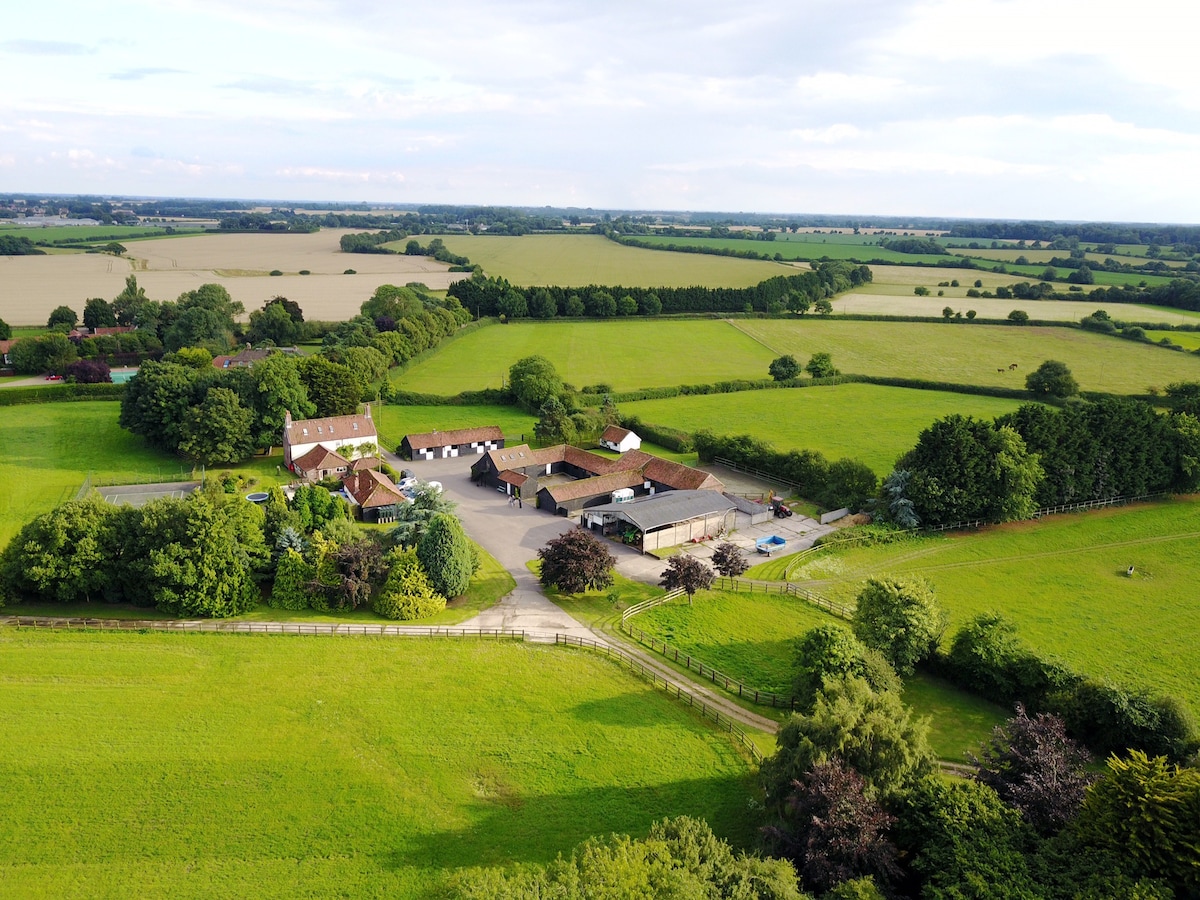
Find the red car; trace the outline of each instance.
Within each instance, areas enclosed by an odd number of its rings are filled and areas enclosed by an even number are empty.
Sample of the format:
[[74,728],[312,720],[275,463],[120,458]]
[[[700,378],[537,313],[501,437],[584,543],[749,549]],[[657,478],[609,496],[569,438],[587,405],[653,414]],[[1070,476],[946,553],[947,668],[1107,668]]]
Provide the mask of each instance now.
[[60,381],[64,378],[62,375],[54,374],[48,374],[45,378],[45,380],[52,381]]

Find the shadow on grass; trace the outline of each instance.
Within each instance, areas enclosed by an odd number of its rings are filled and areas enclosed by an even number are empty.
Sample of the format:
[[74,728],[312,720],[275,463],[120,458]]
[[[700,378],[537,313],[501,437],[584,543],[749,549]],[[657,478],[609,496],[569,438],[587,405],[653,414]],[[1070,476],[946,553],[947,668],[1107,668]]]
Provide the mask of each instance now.
[[706,819],[716,833],[741,849],[754,847],[759,823],[749,801],[756,788],[752,775],[742,777],[684,780],[661,785],[637,787],[598,787],[567,794],[522,797],[519,803],[503,785],[482,784],[481,797],[469,814],[474,822],[461,829],[414,836],[391,855],[390,864],[393,868],[446,869],[469,866],[501,866],[517,863],[545,864],[592,836],[603,837],[613,833],[644,837],[653,821],[682,814]]

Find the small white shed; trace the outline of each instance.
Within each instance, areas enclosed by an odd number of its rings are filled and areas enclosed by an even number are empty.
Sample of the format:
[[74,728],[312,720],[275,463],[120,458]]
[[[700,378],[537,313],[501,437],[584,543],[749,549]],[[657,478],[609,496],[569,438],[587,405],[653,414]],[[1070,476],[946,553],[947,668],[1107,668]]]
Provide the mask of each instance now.
[[600,444],[607,449],[622,453],[627,451],[640,449],[641,439],[636,433],[616,425],[609,425],[600,437]]

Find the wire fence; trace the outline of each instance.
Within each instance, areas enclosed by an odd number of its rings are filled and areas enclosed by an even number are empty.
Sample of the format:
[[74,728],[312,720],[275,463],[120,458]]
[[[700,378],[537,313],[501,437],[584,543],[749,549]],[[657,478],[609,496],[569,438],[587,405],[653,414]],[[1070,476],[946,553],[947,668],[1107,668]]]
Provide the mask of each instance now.
[[597,651],[628,666],[631,671],[650,682],[654,687],[663,689],[667,695],[683,703],[728,733],[747,749],[756,763],[761,764],[763,757],[762,753],[741,727],[731,718],[681,686],[663,677],[629,654],[598,641],[559,633],[556,637],[556,644],[578,647]]
[[[1125,505],[1131,503],[1162,499],[1171,495],[1167,492],[1158,492],[1149,494],[1084,501],[1041,508],[1033,512],[1027,519],[1031,520],[1046,516],[1083,510]],[[922,527],[917,530],[933,533],[957,530],[975,529],[999,523],[995,519],[972,519],[944,525]]]

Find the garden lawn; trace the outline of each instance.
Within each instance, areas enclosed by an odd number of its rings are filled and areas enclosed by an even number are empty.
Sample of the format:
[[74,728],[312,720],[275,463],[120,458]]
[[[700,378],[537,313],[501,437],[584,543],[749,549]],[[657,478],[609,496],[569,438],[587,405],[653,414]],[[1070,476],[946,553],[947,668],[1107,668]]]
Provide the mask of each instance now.
[[[1200,609],[1195,586],[1196,571],[1200,571],[1200,502],[1193,498],[1063,515],[913,542],[819,554],[791,574],[791,581],[806,584],[835,600],[852,603],[867,576],[884,574],[921,575],[931,581],[951,620],[946,640],[971,617],[984,612],[999,612],[1017,625],[1020,638],[1038,653],[1061,659],[1078,672],[1129,687],[1175,694],[1200,713]],[[1136,567],[1132,578],[1125,575],[1129,565]]]
[[[750,687],[790,695],[794,672],[794,642],[799,636],[818,625],[833,624],[849,628],[849,624],[787,594],[711,591],[698,593],[692,606],[681,600],[658,606],[633,619],[630,624],[647,632]],[[918,715],[930,717],[930,742],[939,757],[962,762],[964,750],[973,750],[1005,716],[1002,709],[971,696],[942,681],[919,674],[907,680],[903,699]]]
[[466,390],[503,387],[512,363],[529,355],[542,355],[551,361],[564,380],[578,388],[603,382],[616,390],[708,382],[741,378],[766,378],[770,362],[777,354],[754,338],[719,320],[620,320],[523,322],[477,330],[448,344],[443,351],[393,377],[394,383],[404,390],[450,396]]
[[795,274],[795,268],[771,262],[646,250],[622,246],[600,235],[527,235],[522,237],[445,235],[441,238],[452,253],[467,256],[473,264],[482,265],[487,275],[503,277],[515,284],[526,286],[562,286],[617,285],[629,287],[684,287],[698,285],[713,287],[750,287],[777,275]]
[[889,473],[898,457],[914,447],[919,433],[937,419],[955,412],[990,419],[1017,409],[1019,401],[990,397],[860,384],[847,384],[835,386],[753,391],[730,394],[680,396],[674,398],[621,403],[621,414],[638,416],[642,421],[693,432],[703,428],[724,434],[749,434],[772,443],[779,451],[801,448],[818,450],[831,460],[846,457],[862,460],[883,478]]
[[727,737],[613,663],[579,650],[476,641],[164,634],[37,633],[0,631],[0,715],[3,719],[0,854],[5,893],[14,896],[386,896],[443,896],[445,877],[463,866],[547,862],[589,836],[621,831],[643,837],[654,820],[681,813],[706,818],[717,833],[744,847],[755,840],[750,767]]
[[830,352],[835,366],[843,372],[1023,389],[1026,376],[1047,359],[1059,360],[1070,368],[1082,390],[1141,395],[1150,386],[1162,387],[1175,381],[1200,379],[1200,359],[1158,347],[1070,328],[974,325],[965,323],[906,323],[815,319],[810,316],[799,320],[736,320],[733,325],[770,348],[771,357],[792,353],[802,364],[815,352]]
[[[193,470],[188,462],[147,447],[142,439],[118,427],[120,403],[111,401],[87,401],[19,405],[1,408],[5,426],[0,437],[0,549],[27,521],[75,497],[89,473],[94,484],[148,481],[176,481],[193,479]],[[286,470],[278,471],[282,464],[281,449],[275,448],[271,457],[253,457],[239,466],[210,470],[209,475],[231,471],[253,480],[260,489],[285,481]]]

